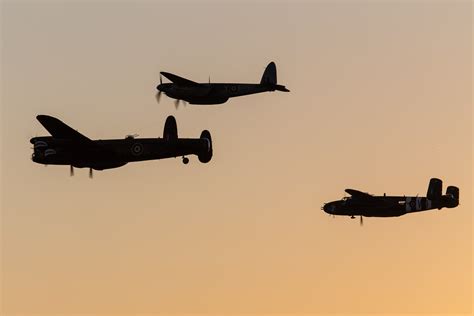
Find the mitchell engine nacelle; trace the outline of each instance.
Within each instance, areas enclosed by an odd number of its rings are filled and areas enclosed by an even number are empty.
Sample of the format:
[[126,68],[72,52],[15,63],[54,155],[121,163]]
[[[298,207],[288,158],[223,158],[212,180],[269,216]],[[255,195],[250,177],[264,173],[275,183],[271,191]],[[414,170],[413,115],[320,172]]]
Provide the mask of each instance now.
[[433,179],[430,179],[429,185],[426,198],[433,201],[441,199],[442,194],[442,180],[435,178],[431,178]]
[[174,141],[178,139],[177,125],[176,121],[174,117],[170,115],[170,116],[167,117],[164,128],[163,134],[163,138],[167,141]]
[[209,162],[212,158],[213,155],[212,140],[210,132],[206,130],[203,130],[199,138],[207,140],[207,146],[205,150],[203,150],[199,155],[198,153],[198,158],[201,163],[205,163]]

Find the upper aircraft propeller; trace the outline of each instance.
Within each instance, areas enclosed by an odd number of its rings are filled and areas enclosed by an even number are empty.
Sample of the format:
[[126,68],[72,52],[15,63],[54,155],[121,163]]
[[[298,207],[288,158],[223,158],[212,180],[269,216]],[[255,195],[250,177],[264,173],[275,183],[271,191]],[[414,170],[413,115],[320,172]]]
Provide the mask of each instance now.
[[[160,103],[160,102],[162,91],[160,90],[159,89],[155,96],[156,99],[158,104]],[[160,72],[160,86],[162,83],[162,76]]]

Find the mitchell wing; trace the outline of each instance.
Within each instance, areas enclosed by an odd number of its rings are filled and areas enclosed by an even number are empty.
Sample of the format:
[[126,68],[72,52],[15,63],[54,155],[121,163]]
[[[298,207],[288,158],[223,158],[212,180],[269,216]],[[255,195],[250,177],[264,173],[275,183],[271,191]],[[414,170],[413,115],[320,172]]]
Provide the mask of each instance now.
[[373,198],[373,196],[367,193],[352,189],[346,189],[345,192],[352,196],[352,197],[360,199],[369,199]]

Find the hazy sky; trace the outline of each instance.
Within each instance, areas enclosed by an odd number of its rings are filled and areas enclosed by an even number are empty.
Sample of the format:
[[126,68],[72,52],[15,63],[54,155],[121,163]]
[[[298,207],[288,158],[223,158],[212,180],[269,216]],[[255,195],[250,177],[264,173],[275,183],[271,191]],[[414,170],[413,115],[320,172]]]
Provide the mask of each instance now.
[[[472,312],[472,169],[472,4],[468,1],[241,1],[235,2],[197,1],[1,1],[1,265],[2,314],[184,314],[197,313],[222,314],[432,313],[451,314]],[[91,138],[120,138],[137,132],[142,137],[160,137],[167,114],[176,116],[180,136],[197,137],[204,128],[212,131],[215,155],[209,164],[201,164],[194,156],[186,167],[177,159],[130,164],[122,168],[97,172],[91,181],[85,169],[77,169],[73,178],[66,167],[33,164],[30,137],[48,134],[35,118],[36,114],[53,114]],[[446,185],[460,186],[460,204],[457,208],[406,215],[399,218],[366,218],[363,227],[349,217],[330,217],[319,209],[324,202],[341,198],[346,187],[378,194],[425,195],[430,177],[440,177]],[[199,81],[258,82],[267,62],[276,61],[279,82],[287,86],[292,93],[268,93],[238,98],[218,106],[187,106],[176,111],[171,100],[164,96],[159,106],[153,98],[160,71],[168,71]]]

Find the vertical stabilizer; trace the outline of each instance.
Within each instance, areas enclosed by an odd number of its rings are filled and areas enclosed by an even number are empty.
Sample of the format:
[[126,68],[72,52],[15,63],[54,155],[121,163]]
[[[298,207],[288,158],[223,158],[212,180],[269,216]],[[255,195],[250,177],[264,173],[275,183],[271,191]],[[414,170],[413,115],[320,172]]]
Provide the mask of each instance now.
[[437,200],[441,198],[442,194],[442,182],[441,180],[436,178],[431,178],[433,179],[430,179],[429,185],[427,193],[427,198],[430,200]]
[[263,74],[261,79],[260,84],[265,84],[276,85],[277,83],[277,77],[276,66],[274,62],[270,62],[267,66]]
[[174,117],[170,115],[170,116],[167,117],[164,128],[163,134],[163,138],[167,141],[176,141],[178,138],[177,125],[176,121]]

